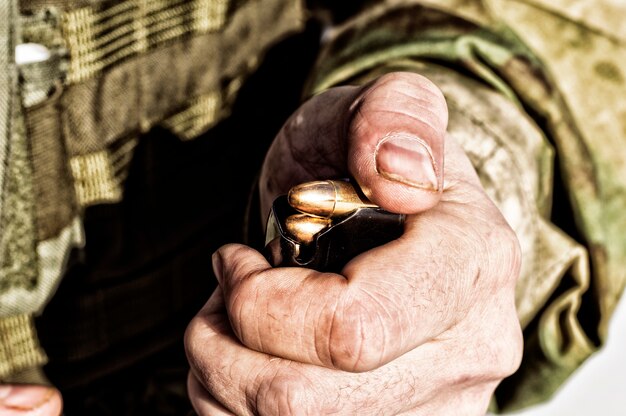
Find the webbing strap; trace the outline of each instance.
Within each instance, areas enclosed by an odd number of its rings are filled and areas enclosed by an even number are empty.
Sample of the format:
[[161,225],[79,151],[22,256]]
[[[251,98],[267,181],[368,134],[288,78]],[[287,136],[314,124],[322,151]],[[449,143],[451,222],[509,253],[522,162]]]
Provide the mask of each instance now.
[[[231,10],[225,3],[218,7],[213,0],[211,8],[228,14],[223,17],[198,20],[198,10],[206,10],[205,3],[196,1],[182,7],[179,0],[160,0],[142,12],[138,11],[143,6],[135,0],[129,0],[105,9],[85,8],[63,15],[63,32],[70,49],[69,76],[76,83],[68,85],[60,99],[61,125],[79,205],[84,207],[99,203],[113,203],[121,201],[124,176],[117,174],[123,164],[112,160],[129,161],[132,155],[132,146],[127,146],[113,154],[112,148],[119,147],[119,142],[146,132],[156,125],[162,125],[185,141],[196,137],[227,116],[244,79],[255,68],[267,47],[281,37],[300,28],[302,12],[296,2],[277,0],[237,3],[237,8]],[[176,27],[178,39],[159,45],[162,33],[155,22],[147,24],[157,14]],[[144,13],[143,23],[123,24],[138,13]],[[134,46],[120,46],[124,38]],[[126,57],[111,60],[116,53]],[[129,38],[133,33],[140,38]],[[77,22],[85,20],[82,26]]]
[[21,370],[42,365],[46,362],[46,356],[38,344],[32,319],[29,315],[18,315],[8,317],[0,318],[0,381],[5,380],[13,374]]
[[[29,41],[41,42],[52,51],[51,60],[24,69],[24,89],[34,103],[26,108],[26,125],[32,148],[39,241],[54,237],[77,213],[76,209],[100,203],[115,203],[121,201],[123,182],[137,136],[159,123],[184,140],[191,139],[210,128],[226,116],[246,75],[256,67],[266,47],[280,37],[300,28],[302,12],[298,1],[271,0],[252,2],[241,0],[126,0],[115,2],[92,2],[77,9],[33,10],[33,14],[22,19]],[[63,55],[61,44],[65,45],[68,53]],[[22,10],[30,3],[23,0]],[[72,187],[76,195],[67,195]]]
[[36,219],[38,235],[38,241],[44,241],[58,236],[64,228],[68,226],[79,213],[73,188],[73,181],[67,161],[67,154],[61,134],[60,116],[58,112],[59,90],[56,94],[40,104],[26,109],[26,127],[31,150],[33,170],[33,182],[36,200]]
[[[69,157],[100,151],[121,138],[146,132],[151,128],[178,113],[186,110],[197,111],[204,101],[208,106],[202,109],[204,121],[201,128],[187,129],[198,133],[212,125],[228,112],[226,98],[236,78],[243,78],[255,68],[267,47],[286,34],[300,29],[302,25],[302,12],[295,1],[271,0],[260,2],[247,2],[227,15],[200,22],[196,16],[203,3],[198,0],[191,2],[180,13],[175,6],[178,0],[169,0],[167,8],[161,10],[155,4],[153,13],[138,9],[138,0],[129,0],[97,13],[90,8],[69,12],[62,17],[64,36],[70,52],[68,75],[69,83],[61,99],[62,124]],[[157,12],[172,29],[161,30],[160,23],[147,23]],[[213,110],[215,94],[220,95],[218,111]],[[138,15],[145,15],[141,23],[128,23]],[[81,26],[77,14],[83,13],[87,23]],[[223,5],[216,9],[226,13],[227,6]],[[115,39],[110,37],[117,30]]]
[[127,0],[105,8],[86,7],[68,12],[63,16],[62,29],[72,58],[68,76],[68,84],[76,83],[95,76],[104,69],[131,56],[144,52],[166,42],[188,35],[206,33],[220,29],[226,21],[226,13],[228,9],[229,0]]
[[197,97],[191,101],[188,107],[163,121],[161,125],[173,133],[182,140],[190,140],[207,130],[227,115],[230,107],[233,103],[237,93],[242,85],[243,77],[241,76],[232,80],[226,87],[219,90],[215,90]]
[[219,113],[221,106],[222,96],[218,91],[214,91],[194,99],[188,108],[165,120],[162,124],[166,128],[184,140],[192,139],[209,127],[219,118]]
[[84,7],[91,4],[102,3],[108,0],[19,0],[20,11],[24,14],[28,14],[42,9],[43,8],[56,8],[60,10],[67,10],[79,7]]

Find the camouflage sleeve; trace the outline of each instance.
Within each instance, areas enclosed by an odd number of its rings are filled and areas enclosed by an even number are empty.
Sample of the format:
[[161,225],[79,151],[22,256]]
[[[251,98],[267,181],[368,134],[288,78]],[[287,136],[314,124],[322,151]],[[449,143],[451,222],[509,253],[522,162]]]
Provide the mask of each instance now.
[[[355,17],[325,31],[327,41],[309,83],[308,94],[314,94],[339,84],[362,83],[389,71],[414,71],[427,76],[440,86],[446,97],[450,111],[449,134],[462,143],[477,170],[486,190],[500,208],[520,239],[523,252],[523,265],[516,296],[517,307],[525,338],[525,355],[519,371],[501,384],[495,394],[492,410],[502,412],[519,409],[547,399],[605,340],[607,321],[623,289],[625,278],[623,268],[626,257],[623,235],[626,226],[616,207],[624,207],[626,184],[594,150],[580,125],[588,120],[577,117],[548,67],[502,19],[498,19],[485,4],[498,2],[469,1],[465,2],[441,1],[426,7],[416,2],[387,2],[367,8]],[[623,151],[612,142],[612,149],[623,157]]]

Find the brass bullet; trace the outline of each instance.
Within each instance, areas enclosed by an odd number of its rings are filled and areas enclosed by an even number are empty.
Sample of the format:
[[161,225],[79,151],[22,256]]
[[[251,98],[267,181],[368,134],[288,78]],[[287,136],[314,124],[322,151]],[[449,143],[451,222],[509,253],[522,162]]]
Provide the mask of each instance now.
[[295,209],[307,215],[324,218],[330,218],[346,214],[354,211],[359,208],[368,207],[378,207],[360,195],[350,183],[336,180],[326,180],[308,182],[294,186],[288,193],[288,203]]
[[313,217],[305,214],[296,214],[290,216],[285,219],[285,227],[287,232],[299,242],[303,244],[309,244],[313,242],[315,238],[315,235],[331,224],[331,220],[326,218]]

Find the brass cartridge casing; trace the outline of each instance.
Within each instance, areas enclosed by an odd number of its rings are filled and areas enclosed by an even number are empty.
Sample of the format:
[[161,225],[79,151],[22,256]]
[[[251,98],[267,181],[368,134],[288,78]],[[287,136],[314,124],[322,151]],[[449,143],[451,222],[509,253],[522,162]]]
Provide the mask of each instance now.
[[331,224],[331,220],[326,218],[313,217],[305,214],[295,214],[286,218],[285,225],[286,230],[294,239],[303,244],[311,244],[315,239],[315,235]]
[[357,192],[351,184],[347,182],[335,180],[326,180],[324,181],[314,181],[301,184],[293,187],[288,194],[288,203],[295,209],[310,216],[325,218],[330,218],[340,216],[354,211],[360,208],[369,207],[377,207]]

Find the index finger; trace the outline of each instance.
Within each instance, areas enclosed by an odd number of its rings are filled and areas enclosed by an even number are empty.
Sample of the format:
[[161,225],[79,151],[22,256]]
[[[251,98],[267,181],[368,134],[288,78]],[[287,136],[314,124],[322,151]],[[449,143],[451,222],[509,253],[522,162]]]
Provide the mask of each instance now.
[[[437,236],[433,232],[433,237],[420,240],[405,237],[374,249],[352,260],[342,271],[343,275],[319,272],[304,268],[272,268],[261,254],[247,246],[229,245],[220,248],[214,255],[214,270],[224,294],[226,306],[233,330],[242,343],[252,349],[297,361],[352,371],[365,371],[379,367],[438,335],[456,322],[458,305],[466,303],[458,293],[467,285],[467,276],[474,277],[477,273],[471,261],[466,261],[458,268],[460,259],[450,260],[460,249],[450,247],[437,247]],[[423,223],[420,231],[429,233],[429,224]]]

